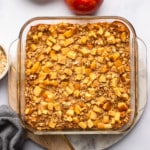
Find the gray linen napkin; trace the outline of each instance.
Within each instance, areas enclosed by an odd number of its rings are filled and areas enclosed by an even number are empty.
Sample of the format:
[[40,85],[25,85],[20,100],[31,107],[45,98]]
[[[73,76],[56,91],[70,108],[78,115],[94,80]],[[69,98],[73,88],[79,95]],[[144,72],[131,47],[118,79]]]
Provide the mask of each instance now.
[[1,106],[0,107],[0,150],[20,150],[22,149],[22,145],[24,140],[24,131],[20,123],[19,119],[17,115],[9,106],[3,105]]

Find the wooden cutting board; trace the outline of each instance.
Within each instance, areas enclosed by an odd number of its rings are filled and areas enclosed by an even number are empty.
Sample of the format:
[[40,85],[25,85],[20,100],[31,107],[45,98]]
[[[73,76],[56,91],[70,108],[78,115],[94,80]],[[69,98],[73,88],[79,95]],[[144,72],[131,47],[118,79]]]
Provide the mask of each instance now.
[[74,150],[74,149],[67,138],[65,137],[67,136],[61,135],[35,135],[29,132],[27,132],[27,138],[31,139],[31,140],[40,145],[48,150]]
[[[32,141],[49,150],[74,150],[74,149],[65,135],[36,135],[32,133],[28,132],[27,131],[26,137],[27,139],[31,139]],[[11,65],[9,69],[8,78],[8,92],[9,100],[9,104],[13,110],[17,113],[18,113],[17,104],[17,80],[16,71],[15,67]]]

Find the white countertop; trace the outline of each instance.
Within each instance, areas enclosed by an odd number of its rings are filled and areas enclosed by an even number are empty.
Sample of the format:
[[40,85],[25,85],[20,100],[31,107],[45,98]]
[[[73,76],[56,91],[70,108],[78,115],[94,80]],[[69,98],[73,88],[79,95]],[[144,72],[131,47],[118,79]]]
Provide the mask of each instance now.
[[[10,45],[18,36],[20,29],[25,22],[29,19],[33,17],[40,16],[69,16],[73,15],[62,0],[51,0],[46,4],[40,4],[36,3],[36,0],[0,0],[0,42],[8,49]],[[121,16],[125,18],[131,22],[135,29],[138,36],[146,43],[148,52],[148,58],[150,57],[149,48],[150,50],[150,16],[149,18],[150,10],[150,0],[105,0],[102,6],[99,10],[95,15],[104,16]],[[149,108],[150,110],[150,104],[148,100],[146,109],[142,118],[135,128],[134,128],[130,134],[129,134],[122,140],[108,150],[128,150],[126,149],[135,150],[146,150],[150,149],[150,119],[149,114],[150,116]],[[8,105],[7,84],[7,77],[0,81],[0,105],[4,104]],[[44,149],[35,144],[28,140],[24,145],[23,150],[42,150]],[[148,66],[149,66],[150,62],[148,59]],[[148,75],[150,70],[148,67]],[[150,90],[148,85],[148,91]],[[87,148],[91,150],[93,149]],[[149,75],[148,78],[149,80]]]

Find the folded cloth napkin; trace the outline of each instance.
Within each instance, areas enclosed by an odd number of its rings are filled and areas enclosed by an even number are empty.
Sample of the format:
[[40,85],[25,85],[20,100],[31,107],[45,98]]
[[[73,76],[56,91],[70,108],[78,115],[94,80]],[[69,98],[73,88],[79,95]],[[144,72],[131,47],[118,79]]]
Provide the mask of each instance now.
[[24,130],[21,125],[19,119],[17,115],[9,106],[3,105],[1,106],[0,107],[0,150],[20,150],[22,149],[22,145],[24,140]]

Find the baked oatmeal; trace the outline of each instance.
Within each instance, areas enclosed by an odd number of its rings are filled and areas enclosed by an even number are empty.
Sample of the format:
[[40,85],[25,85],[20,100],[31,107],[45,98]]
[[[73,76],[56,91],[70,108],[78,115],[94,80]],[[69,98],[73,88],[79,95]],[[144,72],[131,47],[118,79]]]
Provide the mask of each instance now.
[[37,130],[100,130],[119,129],[129,122],[131,113],[130,102],[130,76],[131,72],[130,63],[130,33],[127,27],[123,23],[115,21],[111,23],[106,22],[82,24],[61,23],[57,24],[39,24],[31,27],[27,35],[26,44],[25,75],[25,121],[33,128]]

